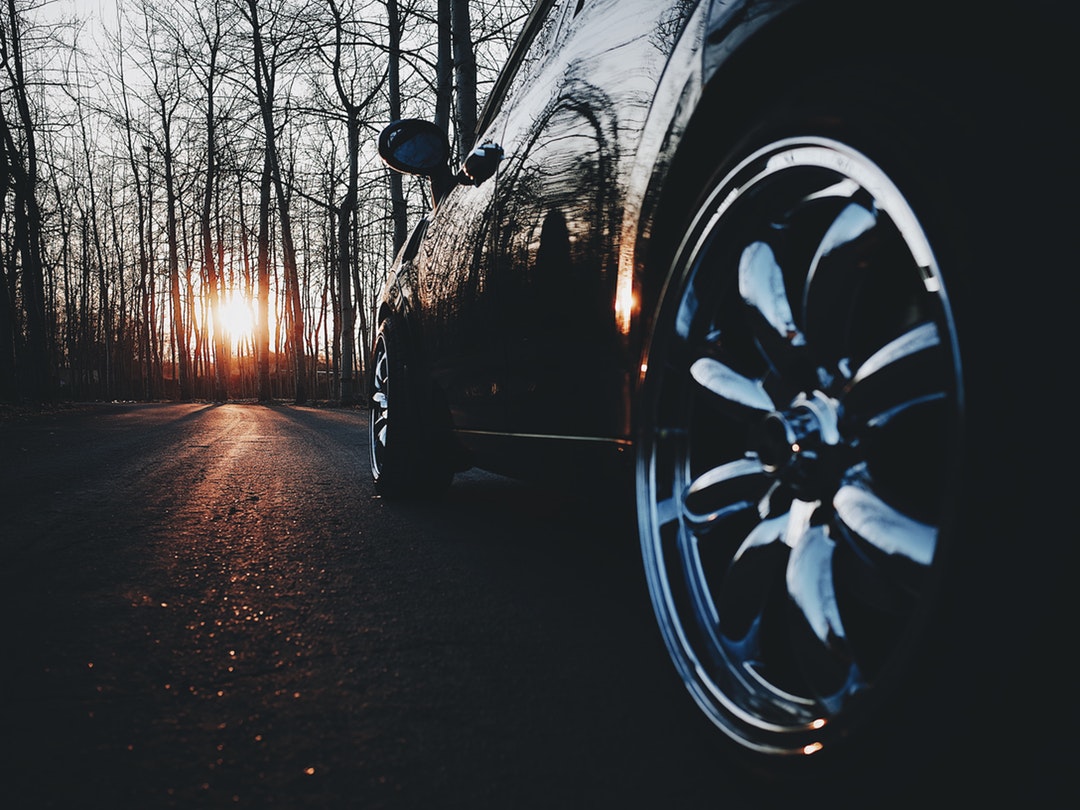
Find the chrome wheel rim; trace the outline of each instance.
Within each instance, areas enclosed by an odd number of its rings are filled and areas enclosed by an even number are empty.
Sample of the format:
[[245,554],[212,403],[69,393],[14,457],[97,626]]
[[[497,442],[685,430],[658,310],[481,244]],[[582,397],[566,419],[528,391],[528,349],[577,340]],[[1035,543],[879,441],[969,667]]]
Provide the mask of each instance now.
[[371,408],[369,423],[369,440],[372,472],[377,481],[384,468],[389,422],[389,402],[387,394],[389,373],[388,366],[388,358],[384,336],[380,333],[377,337],[373,353],[373,364]]
[[638,481],[639,522],[650,592],[666,644],[686,685],[707,715],[732,738],[753,751],[794,755],[817,753],[850,733],[902,677],[930,623],[948,538],[962,426],[961,374],[953,320],[934,252],[909,203],[885,173],[862,154],[830,139],[804,138],[779,141],[754,153],[719,183],[686,233],[656,324],[644,371]]

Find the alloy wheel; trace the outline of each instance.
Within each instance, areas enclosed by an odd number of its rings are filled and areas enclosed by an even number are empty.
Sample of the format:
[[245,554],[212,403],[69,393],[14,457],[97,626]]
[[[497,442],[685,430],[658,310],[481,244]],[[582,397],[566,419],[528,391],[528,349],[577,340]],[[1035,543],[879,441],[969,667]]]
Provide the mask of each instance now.
[[712,721],[748,750],[784,754],[813,754],[848,734],[901,676],[932,616],[938,575],[947,547],[962,423],[961,375],[952,317],[935,256],[912,207],[889,177],[864,155],[832,139],[783,139],[754,152],[716,185],[689,225],[656,321],[645,372],[638,472],[639,522],[651,597],[668,649],[691,693]]

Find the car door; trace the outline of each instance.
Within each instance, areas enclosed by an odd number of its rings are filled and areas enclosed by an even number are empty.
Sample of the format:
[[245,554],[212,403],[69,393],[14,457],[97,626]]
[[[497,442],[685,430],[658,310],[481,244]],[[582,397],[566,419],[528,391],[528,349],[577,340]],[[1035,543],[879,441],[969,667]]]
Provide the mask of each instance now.
[[[414,321],[418,326],[430,372],[450,412],[454,427],[461,431],[506,432],[509,427],[507,406],[507,317],[501,310],[501,299],[493,273],[502,213],[495,178],[473,183],[459,177],[462,182],[454,184],[425,221],[423,238],[414,238],[405,253],[414,248],[408,297],[414,304]],[[500,141],[509,111],[547,59],[564,4],[547,0],[536,5],[481,117],[479,144]]]
[[506,358],[499,336],[502,326],[490,281],[491,204],[494,188],[490,186],[452,188],[420,227],[426,229],[423,238],[417,243],[411,294],[415,317],[430,373],[456,428],[504,431],[508,425],[501,395],[504,386]]
[[695,3],[668,4],[637,0],[565,0],[552,9],[552,43],[535,79],[507,101],[509,109],[501,136],[506,158],[497,178],[495,205],[499,213],[492,273],[504,321],[508,368],[505,397],[511,430],[518,433],[572,437],[626,438],[629,430],[626,405],[634,365],[616,320],[617,242],[623,214],[620,180],[629,170],[666,55],[659,29],[685,20]]

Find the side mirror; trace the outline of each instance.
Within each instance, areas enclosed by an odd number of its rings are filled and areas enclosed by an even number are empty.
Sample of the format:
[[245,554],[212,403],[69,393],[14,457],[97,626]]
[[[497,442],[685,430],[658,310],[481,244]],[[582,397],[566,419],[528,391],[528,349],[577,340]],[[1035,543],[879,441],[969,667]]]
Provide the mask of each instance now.
[[433,123],[418,119],[403,119],[391,123],[383,129],[379,137],[378,150],[383,161],[394,170],[406,174],[434,177],[446,171],[450,152],[449,144],[445,133]]
[[400,173],[427,177],[431,180],[434,205],[438,205],[442,198],[457,184],[478,186],[493,175],[504,155],[503,149],[495,143],[487,142],[473,149],[455,177],[448,165],[450,146],[446,135],[436,124],[420,119],[401,119],[386,126],[379,135],[378,149],[380,156],[389,167]]
[[491,142],[487,142],[474,148],[466,158],[458,174],[457,179],[460,183],[478,186],[495,174],[499,164],[504,156],[504,151],[498,144]]

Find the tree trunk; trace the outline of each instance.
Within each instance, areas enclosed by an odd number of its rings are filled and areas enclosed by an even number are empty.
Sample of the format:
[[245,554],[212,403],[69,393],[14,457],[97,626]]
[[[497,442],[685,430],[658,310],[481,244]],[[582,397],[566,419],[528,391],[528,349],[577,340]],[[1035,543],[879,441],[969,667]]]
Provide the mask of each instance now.
[[273,72],[264,52],[261,27],[258,17],[257,0],[247,0],[253,35],[256,91],[265,135],[266,163],[278,202],[278,215],[281,231],[285,284],[286,305],[289,316],[289,342],[292,349],[294,365],[295,404],[304,404],[307,400],[303,307],[289,212],[288,198],[284,190],[273,118],[274,86]]
[[165,105],[162,101],[162,123],[165,128],[163,157],[165,174],[167,258],[173,331],[173,342],[179,377],[179,398],[184,401],[192,399],[192,391],[188,331],[183,302],[179,264],[179,246],[176,186],[174,172],[171,138],[168,119],[165,114]]
[[258,386],[258,400],[262,403],[269,403],[272,399],[269,359],[270,338],[269,321],[269,296],[270,288],[269,265],[269,212],[271,196],[271,175],[269,154],[264,156],[260,182],[259,222],[257,256],[257,306],[256,347]]
[[468,0],[451,0],[454,61],[457,88],[456,99],[458,150],[459,158],[463,160],[473,146],[477,121],[477,71],[474,53]]
[[231,349],[222,316],[222,310],[226,302],[226,293],[224,285],[218,275],[213,246],[212,223],[214,192],[217,178],[216,153],[215,87],[217,58],[221,32],[220,18],[215,14],[215,31],[203,30],[208,51],[204,90],[206,94],[206,157],[205,180],[200,221],[202,256],[208,287],[214,337],[213,356],[214,360],[213,399],[218,402],[226,402],[229,396],[228,385],[230,375]]
[[434,123],[449,134],[450,116],[453,94],[453,31],[451,21],[451,0],[438,0],[437,13],[437,51],[436,74],[436,97]]
[[[401,39],[401,21],[396,0],[387,0],[386,4],[388,19],[388,96],[390,119],[393,121],[401,118],[400,75]],[[398,172],[388,170],[387,174],[389,179],[393,228],[393,250],[395,254],[404,244],[407,238],[407,206],[404,194],[402,175]]]
[[[7,251],[7,241],[0,243],[0,309],[0,402],[16,403],[18,388],[16,381],[16,337],[20,320],[16,307],[17,295],[17,270],[13,253]],[[7,146],[9,139],[6,120],[0,110],[0,199],[6,199],[12,187],[12,179],[9,167],[9,156]]]
[[337,259],[341,322],[341,405],[352,405],[355,400],[353,377],[355,362],[355,325],[351,284],[351,261],[350,242],[351,222],[357,206],[359,139],[360,124],[358,110],[354,107],[348,107],[348,136],[349,178],[345,197],[337,212]]

